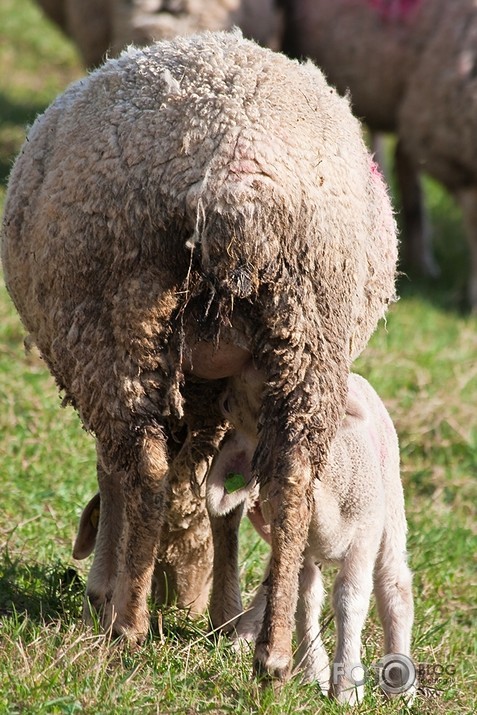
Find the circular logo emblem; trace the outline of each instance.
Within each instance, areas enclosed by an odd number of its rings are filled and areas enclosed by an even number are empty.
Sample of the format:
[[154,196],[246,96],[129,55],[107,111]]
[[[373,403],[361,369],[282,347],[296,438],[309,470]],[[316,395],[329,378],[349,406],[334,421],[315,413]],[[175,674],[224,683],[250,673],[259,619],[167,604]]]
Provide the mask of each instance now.
[[399,654],[388,654],[382,658],[377,662],[376,667],[379,685],[385,693],[396,694],[405,693],[415,683],[416,677],[416,669],[411,659],[405,655]]

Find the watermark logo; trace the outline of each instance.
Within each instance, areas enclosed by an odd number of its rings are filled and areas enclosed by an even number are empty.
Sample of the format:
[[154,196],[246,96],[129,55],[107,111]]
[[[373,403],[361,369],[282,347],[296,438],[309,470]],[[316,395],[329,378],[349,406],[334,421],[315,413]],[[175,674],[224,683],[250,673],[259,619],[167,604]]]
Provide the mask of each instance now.
[[332,679],[335,684],[344,677],[355,687],[363,686],[368,680],[372,680],[386,693],[392,696],[411,694],[418,687],[428,687],[432,690],[437,690],[435,686],[455,674],[456,670],[454,664],[422,663],[416,664],[407,655],[393,653],[385,656],[367,668],[361,663],[355,664],[333,663]]
[[412,660],[407,656],[400,654],[388,654],[382,658],[373,666],[380,688],[385,692],[392,695],[397,695],[405,693],[415,684],[417,677],[417,670]]

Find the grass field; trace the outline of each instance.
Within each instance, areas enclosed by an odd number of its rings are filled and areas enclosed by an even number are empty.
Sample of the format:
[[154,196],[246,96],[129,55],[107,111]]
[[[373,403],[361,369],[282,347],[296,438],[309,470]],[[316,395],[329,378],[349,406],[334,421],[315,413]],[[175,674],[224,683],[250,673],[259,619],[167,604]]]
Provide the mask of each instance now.
[[[180,714],[225,713],[272,715],[342,712],[338,706],[321,698],[315,685],[303,685],[295,678],[277,695],[252,681],[250,655],[236,656],[225,639],[211,640],[206,620],[193,623],[179,609],[169,608],[160,619],[153,613],[154,634],[137,652],[109,645],[99,632],[86,629],[79,623],[87,564],[72,561],[71,547],[82,506],[95,490],[93,440],[83,431],[74,412],[60,409],[60,398],[40,358],[23,350],[23,330],[2,284],[0,296],[0,715],[172,713]],[[428,181],[427,192],[442,275],[435,283],[403,276],[398,287],[401,297],[356,367],[382,395],[397,425],[402,449],[402,473],[407,503],[410,561],[414,572],[415,616],[413,658],[425,666],[422,691],[409,712],[470,714],[477,711],[476,528],[477,419],[477,319],[464,312],[468,257],[457,209],[440,188]],[[26,125],[72,80],[83,73],[73,49],[40,15],[30,0],[2,0],[0,7],[0,211],[10,167],[23,139]],[[246,591],[250,593],[260,574],[265,551],[249,527],[242,530],[242,572]],[[364,635],[364,661],[367,666],[381,655],[381,633],[373,605]],[[371,682],[359,713],[404,713],[403,703],[386,703]],[[331,653],[334,640],[333,626],[326,627],[325,640]]]

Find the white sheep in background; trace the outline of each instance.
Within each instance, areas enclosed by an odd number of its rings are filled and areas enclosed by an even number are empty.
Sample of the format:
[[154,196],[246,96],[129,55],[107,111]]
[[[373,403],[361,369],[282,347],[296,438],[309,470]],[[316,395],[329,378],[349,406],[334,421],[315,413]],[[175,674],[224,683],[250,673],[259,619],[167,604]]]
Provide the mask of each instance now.
[[395,132],[397,139],[397,176],[403,200],[403,215],[407,229],[402,248],[429,272],[434,272],[435,268],[420,198],[419,173],[424,172],[438,181],[452,193],[461,209],[470,254],[468,290],[468,300],[472,309],[477,310],[477,97],[476,77],[477,57],[477,5],[475,0],[319,0],[281,0],[286,12],[284,50],[293,57],[309,57],[322,68],[330,82],[342,93],[350,92],[353,110],[373,131]]
[[170,39],[178,35],[186,35],[205,30],[230,30],[235,26],[240,28],[245,36],[254,40],[264,46],[278,49],[281,35],[280,16],[274,0],[160,0],[153,6],[149,0],[112,0],[111,9],[113,28],[113,39],[112,50],[116,53],[129,43],[145,45],[160,39]]
[[[411,574],[406,562],[406,523],[400,473],[398,439],[392,422],[381,400],[366,380],[352,373],[348,380],[348,397],[345,417],[331,445],[327,467],[320,480],[314,482],[314,505],[300,577],[296,625],[298,647],[296,662],[305,681],[317,680],[324,691],[344,702],[354,703],[363,697],[363,684],[355,688],[351,674],[359,679],[361,635],[373,586],[384,631],[384,652],[409,656],[413,615]],[[262,383],[261,375],[250,366],[231,384],[224,401],[224,413],[236,429],[225,441],[211,468],[207,481],[207,503],[213,527],[215,552],[213,587],[210,608],[212,622],[215,627],[235,628],[235,639],[254,643],[261,628],[267,593],[266,577],[249,609],[237,619],[242,612],[237,562],[238,527],[245,502],[250,519],[261,535],[270,543],[268,507],[269,484],[260,489],[252,475],[251,465],[258,438],[256,428]],[[324,592],[320,565],[335,561],[341,565],[334,585],[333,600],[337,629],[337,644],[331,676],[327,655],[322,642],[319,621]],[[405,693],[408,700],[414,694],[415,686]],[[297,522],[294,529],[301,530],[305,526]]]
[[65,35],[72,40],[85,67],[94,67],[99,65],[104,59],[113,42],[113,7],[115,0],[35,0],[47,17],[58,26]]
[[188,35],[204,30],[230,30],[235,26],[240,27],[245,36],[274,49],[278,49],[281,31],[280,14],[274,0],[157,0],[153,2],[149,0],[35,0],[44,12],[74,43],[85,66],[94,67],[102,63],[107,54],[117,55],[129,44],[144,46],[158,40],[170,39],[178,35]]
[[[312,486],[324,469],[329,445],[344,414],[350,365],[363,349],[394,296],[397,247],[394,217],[384,183],[365,146],[358,120],[312,62],[302,64],[244,39],[237,31],[177,38],[142,49],[132,48],[68,88],[34,123],[13,168],[8,187],[2,232],[2,258],[6,285],[24,323],[68,401],[76,407],[85,426],[96,437],[101,508],[95,554],[86,594],[111,632],[141,642],[149,628],[148,598],[156,555],[162,552],[163,527],[174,530],[167,538],[172,549],[182,545],[178,559],[168,559],[176,574],[180,568],[179,593],[194,592],[193,601],[202,603],[207,592],[210,528],[204,500],[190,485],[201,481],[226,426],[218,402],[224,381],[239,374],[252,355],[267,377],[261,408],[262,427],[253,465],[258,481],[269,489],[273,555],[263,628],[256,645],[255,671],[285,681],[291,670],[293,617],[298,591],[299,568],[311,516]],[[166,513],[173,489],[178,514]]]

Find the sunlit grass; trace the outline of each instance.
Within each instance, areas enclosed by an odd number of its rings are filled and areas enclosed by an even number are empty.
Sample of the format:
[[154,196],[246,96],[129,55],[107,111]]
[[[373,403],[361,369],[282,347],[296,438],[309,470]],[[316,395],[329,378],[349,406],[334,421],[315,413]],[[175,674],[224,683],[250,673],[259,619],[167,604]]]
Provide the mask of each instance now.
[[[225,638],[211,638],[206,617],[193,623],[184,612],[171,607],[161,616],[152,611],[151,634],[144,646],[134,651],[109,642],[105,635],[81,625],[82,595],[90,559],[80,565],[72,560],[71,548],[81,509],[96,489],[94,444],[71,409],[62,409],[54,382],[36,353],[24,354],[24,331],[3,286],[0,294],[0,715],[55,713],[121,714],[138,713],[227,713],[271,715],[344,711],[321,697],[315,684],[304,686],[296,678],[278,694],[263,689],[251,677],[251,654],[236,655]],[[401,297],[355,367],[373,383],[387,405],[399,431],[409,527],[410,562],[414,572],[415,618],[413,655],[416,662],[444,666],[445,672],[420,695],[411,713],[475,713],[477,628],[475,609],[477,540],[475,522],[477,455],[476,399],[477,395],[477,319],[464,312],[468,256],[456,206],[441,188],[429,181],[425,184],[442,275],[437,282],[402,276],[399,289]],[[73,48],[52,26],[45,22],[31,0],[1,0],[0,11],[0,208],[8,171],[24,137],[26,126],[71,80],[83,73]],[[242,528],[241,575],[246,600],[260,579],[267,550],[247,523]],[[373,606],[364,634],[364,661],[368,666],[381,655],[382,634]],[[402,702],[386,703],[371,684],[359,713],[404,713]],[[331,654],[334,643],[334,626],[330,622],[323,637]],[[327,602],[324,618],[332,614]],[[332,571],[325,576],[331,588]]]

